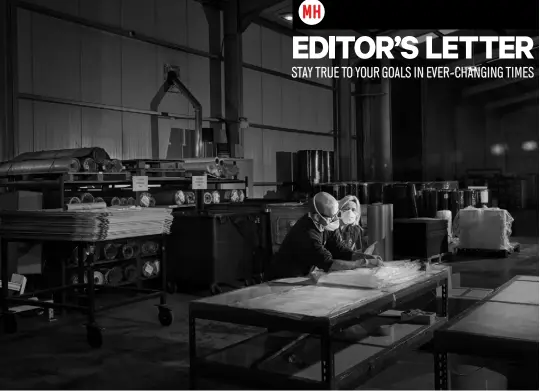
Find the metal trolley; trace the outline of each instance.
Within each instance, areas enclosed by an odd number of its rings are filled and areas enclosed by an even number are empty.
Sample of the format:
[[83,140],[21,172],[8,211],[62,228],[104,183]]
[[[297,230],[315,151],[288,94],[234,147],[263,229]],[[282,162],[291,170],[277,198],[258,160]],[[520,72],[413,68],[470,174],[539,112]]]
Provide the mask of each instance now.
[[[96,314],[99,312],[159,297],[158,312],[159,322],[164,326],[170,326],[173,321],[173,312],[166,304],[166,263],[165,248],[162,235],[142,236],[125,239],[132,240],[152,240],[159,243],[160,265],[157,276],[160,280],[161,289],[142,289],[142,279],[138,278],[137,282],[129,281],[115,285],[99,285],[99,291],[106,291],[122,292],[141,295],[120,300],[113,303],[98,307],[96,305],[96,285],[94,281],[94,272],[102,264],[115,261],[99,261],[100,251],[105,244],[116,241],[102,241],[94,242],[75,240],[55,240],[65,244],[70,243],[78,250],[72,252],[71,259],[75,264],[77,272],[77,284],[66,284],[66,260],[62,260],[61,265],[62,285],[57,287],[41,290],[15,297],[9,297],[8,290],[8,242],[29,242],[23,236],[4,234],[0,238],[1,277],[2,281],[1,308],[0,318],[1,316],[4,328],[7,333],[15,333],[17,329],[17,321],[14,313],[9,310],[9,304],[28,304],[36,307],[79,311],[87,315],[86,327],[88,344],[95,349],[102,346],[102,330],[96,321]],[[60,294],[60,302],[54,302],[39,300],[30,300],[31,297],[37,297],[52,294]],[[76,305],[66,302],[66,295],[70,290],[77,294]],[[137,260],[137,270],[141,270],[143,263],[143,255],[137,254],[130,260]],[[118,262],[125,261],[120,258]],[[43,239],[43,243],[48,241]]]

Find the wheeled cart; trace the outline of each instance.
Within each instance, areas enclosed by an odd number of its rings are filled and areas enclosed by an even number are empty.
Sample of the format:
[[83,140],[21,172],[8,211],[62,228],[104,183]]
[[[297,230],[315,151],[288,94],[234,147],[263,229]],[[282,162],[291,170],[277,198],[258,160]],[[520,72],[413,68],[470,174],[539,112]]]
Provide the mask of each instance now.
[[[14,297],[9,297],[8,288],[8,243],[29,241],[22,236],[5,234],[0,237],[0,250],[2,287],[0,316],[6,333],[15,333],[17,329],[17,321],[14,313],[9,310],[9,304],[27,304],[37,307],[79,311],[87,315],[87,341],[92,348],[99,348],[102,344],[102,330],[96,320],[96,313],[149,299],[159,298],[158,311],[159,322],[165,327],[173,323],[173,312],[166,304],[166,265],[165,248],[162,235],[141,236],[117,240],[97,241],[65,240],[59,238],[53,241],[77,249],[71,253],[71,264],[63,259],[61,263],[61,272],[62,282],[60,286]],[[143,294],[101,306],[96,305],[96,289],[102,292],[121,292],[135,294]],[[96,279],[96,275],[104,275],[100,271],[122,264],[130,266],[132,272],[129,277],[117,267],[115,279],[111,276],[108,282]],[[158,278],[161,283],[161,289],[144,289],[141,284],[144,280]],[[39,300],[34,298],[54,294],[58,294],[61,299],[54,302]],[[118,256],[101,257],[106,247],[118,249]],[[155,243],[153,251],[138,251],[146,243]],[[138,247],[135,251],[121,251],[128,244]],[[69,284],[67,272],[71,269],[77,270]],[[68,292],[74,292],[74,303],[66,301]],[[152,260],[155,270],[149,270],[151,266],[148,260]]]

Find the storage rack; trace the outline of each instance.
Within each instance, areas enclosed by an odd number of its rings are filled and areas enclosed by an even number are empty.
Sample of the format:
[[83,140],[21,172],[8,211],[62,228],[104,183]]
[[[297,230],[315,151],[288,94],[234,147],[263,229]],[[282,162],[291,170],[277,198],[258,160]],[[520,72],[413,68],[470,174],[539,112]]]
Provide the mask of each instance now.
[[[99,348],[102,344],[102,336],[101,329],[96,321],[96,313],[126,305],[159,297],[158,311],[158,319],[163,326],[170,326],[173,321],[173,314],[171,310],[166,304],[166,258],[162,235],[152,235],[131,238],[127,240],[151,240],[158,243],[159,249],[153,256],[160,254],[160,266],[158,276],[161,280],[161,289],[142,289],[140,277],[136,281],[128,281],[115,285],[100,285],[99,290],[144,294],[140,296],[132,297],[97,308],[95,299],[96,287],[94,280],[94,270],[106,262],[119,262],[128,261],[124,259],[117,259],[109,261],[99,261],[99,255],[104,245],[116,241],[75,241],[59,238],[57,242],[70,243],[77,247],[77,252],[72,252],[71,259],[77,264],[78,280],[77,284],[66,284],[66,259],[61,260],[61,270],[62,282],[60,286],[30,293],[15,297],[9,297],[8,290],[8,279],[7,262],[1,262],[2,293],[1,298],[1,317],[3,321],[4,328],[7,333],[13,333],[17,331],[17,322],[14,313],[9,311],[9,304],[25,304],[37,307],[79,311],[87,315],[87,341],[92,348]],[[15,242],[28,241],[24,236],[4,234],[0,238],[0,258],[5,261],[8,256],[8,242]],[[31,297],[44,297],[58,292],[61,296],[60,303],[43,300],[30,300]],[[69,291],[77,292],[77,304],[71,304],[67,302],[65,294]],[[142,257],[138,254],[135,258],[138,265],[142,265]],[[137,287],[130,287],[133,283],[137,283]]]

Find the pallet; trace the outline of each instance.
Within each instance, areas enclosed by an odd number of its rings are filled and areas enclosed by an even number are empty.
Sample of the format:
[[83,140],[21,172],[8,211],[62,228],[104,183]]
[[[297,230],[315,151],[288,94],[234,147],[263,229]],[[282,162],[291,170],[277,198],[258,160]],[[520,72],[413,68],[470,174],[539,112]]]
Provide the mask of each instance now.
[[520,244],[516,242],[512,242],[512,250],[509,251],[505,250],[497,250],[475,249],[457,249],[457,254],[461,255],[470,256],[477,256],[495,258],[507,258],[511,253],[516,252],[520,252]]
[[130,160],[123,160],[122,163],[126,170],[130,171],[137,170],[145,170],[150,171],[166,169],[169,170],[177,170],[183,171],[184,160],[169,160],[135,159]]
[[48,172],[19,175],[13,175],[4,177],[5,181],[2,183],[8,183],[12,182],[15,184],[19,181],[33,181],[54,180],[63,178],[64,182],[113,182],[131,180],[131,173],[126,171],[116,173],[87,172],[65,173],[52,173]]

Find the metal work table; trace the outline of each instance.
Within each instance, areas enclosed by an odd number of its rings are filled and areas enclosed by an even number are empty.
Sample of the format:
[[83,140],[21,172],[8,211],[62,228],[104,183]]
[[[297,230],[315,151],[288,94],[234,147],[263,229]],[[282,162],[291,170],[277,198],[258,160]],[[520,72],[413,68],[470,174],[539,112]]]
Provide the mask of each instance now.
[[448,353],[474,356],[488,359],[492,358],[525,363],[537,362],[539,347],[539,300],[538,296],[539,288],[539,278],[535,276],[516,276],[505,284],[436,331],[434,335],[434,343],[435,385],[436,389],[448,389],[449,385],[448,376]]
[[[399,354],[428,342],[434,331],[446,322],[447,300],[447,285],[449,277],[449,267],[438,266],[411,281],[379,291],[339,286],[324,286],[324,295],[329,295],[338,302],[342,297],[370,297],[352,303],[327,314],[312,316],[289,312],[256,308],[245,304],[256,302],[262,298],[279,299],[279,295],[289,289],[297,289],[297,293],[305,289],[319,289],[319,285],[286,285],[276,282],[262,284],[204,299],[190,302],[189,325],[190,357],[190,387],[196,389],[198,376],[228,378],[234,383],[243,382],[268,388],[333,389],[354,387],[372,377],[394,361]],[[196,336],[196,319],[233,323],[271,329],[263,333],[202,357],[197,357]],[[435,322],[429,325],[409,324],[378,315],[431,291],[434,295],[438,287],[442,287],[442,304]],[[376,336],[363,334],[361,338],[346,339],[343,335],[370,320],[380,325],[393,324],[400,327],[393,336]],[[282,356],[302,347],[310,363],[292,371]]]

